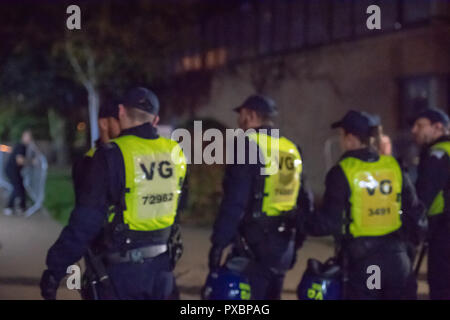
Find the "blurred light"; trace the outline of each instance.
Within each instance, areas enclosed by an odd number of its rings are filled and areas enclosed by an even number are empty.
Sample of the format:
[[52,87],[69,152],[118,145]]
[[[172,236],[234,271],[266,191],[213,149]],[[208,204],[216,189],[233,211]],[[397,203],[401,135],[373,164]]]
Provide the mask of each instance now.
[[0,152],[5,152],[10,153],[11,151],[11,147],[10,147],[6,145],[0,145]]
[[[210,69],[215,68],[221,66],[225,64],[227,60],[227,53],[226,49],[222,48],[215,49],[211,49],[205,53],[205,67]],[[177,68],[179,73],[180,72],[193,71],[202,69],[202,56],[199,54],[195,54],[197,55],[186,56],[181,59],[181,68]]]
[[183,71],[199,70],[202,66],[202,60],[200,55],[198,54],[196,55],[183,57],[182,62],[182,67]]
[[206,67],[209,68],[215,68],[224,65],[226,62],[227,57],[227,53],[226,49],[222,48],[216,48],[218,49],[209,50],[206,54]]
[[86,123],[84,122],[79,122],[77,125],[77,130],[80,131],[84,131],[86,128]]

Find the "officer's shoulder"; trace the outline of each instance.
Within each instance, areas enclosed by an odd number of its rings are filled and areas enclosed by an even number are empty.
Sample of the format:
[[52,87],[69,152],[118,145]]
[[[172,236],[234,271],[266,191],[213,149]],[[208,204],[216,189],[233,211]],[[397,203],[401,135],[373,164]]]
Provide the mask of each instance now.
[[439,160],[443,159],[447,157],[447,158],[449,157],[446,151],[442,149],[438,148],[430,148],[430,151],[429,149],[428,154],[430,158],[434,158]]
[[338,162],[338,163],[331,167],[327,173],[326,178],[327,181],[331,180],[334,181],[341,178],[345,179],[345,174],[340,164],[341,161]]
[[111,142],[105,143],[100,146],[99,146],[94,155],[94,158],[110,156],[110,155],[115,153],[119,148],[117,144],[112,141]]
[[101,151],[106,152],[113,149],[117,148],[117,144],[113,141],[111,141],[106,143],[105,143],[100,146],[99,145],[98,151]]

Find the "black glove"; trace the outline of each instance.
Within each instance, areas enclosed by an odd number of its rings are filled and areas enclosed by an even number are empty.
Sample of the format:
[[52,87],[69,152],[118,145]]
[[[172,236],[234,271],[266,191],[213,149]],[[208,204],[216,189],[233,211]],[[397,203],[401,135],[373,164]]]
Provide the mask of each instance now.
[[217,270],[220,266],[223,248],[218,246],[213,245],[209,253],[209,267],[210,271],[212,271]]
[[53,275],[49,270],[45,270],[42,276],[40,284],[41,294],[42,297],[46,300],[56,300],[56,293],[59,286],[59,283]]

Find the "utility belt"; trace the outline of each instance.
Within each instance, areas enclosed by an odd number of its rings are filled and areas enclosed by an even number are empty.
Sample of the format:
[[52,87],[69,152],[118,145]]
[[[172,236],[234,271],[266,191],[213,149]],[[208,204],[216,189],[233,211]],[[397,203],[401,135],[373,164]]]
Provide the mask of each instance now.
[[296,214],[294,210],[292,211],[284,212],[277,216],[267,216],[263,213],[255,214],[247,214],[246,217],[240,227],[240,234],[246,238],[249,242],[253,242],[251,239],[255,237],[250,234],[260,234],[258,235],[267,237],[270,234],[274,235],[278,234],[281,236],[291,239],[295,239],[297,230],[296,225]]
[[132,230],[128,229],[128,226],[122,223],[115,224],[114,221],[112,224],[107,226],[105,232],[104,241],[106,245],[106,248],[111,249],[114,247],[118,246],[126,248],[127,246],[131,245],[140,247],[139,244],[145,244],[141,246],[143,246],[147,243],[165,243],[169,241],[171,234],[172,230],[172,226],[164,229],[152,231],[140,231]]
[[135,263],[144,263],[146,259],[154,258],[168,251],[169,249],[167,244],[162,244],[158,245],[153,245],[132,249],[122,252],[118,252],[106,254],[104,259],[107,264],[113,264],[130,263],[128,262]]

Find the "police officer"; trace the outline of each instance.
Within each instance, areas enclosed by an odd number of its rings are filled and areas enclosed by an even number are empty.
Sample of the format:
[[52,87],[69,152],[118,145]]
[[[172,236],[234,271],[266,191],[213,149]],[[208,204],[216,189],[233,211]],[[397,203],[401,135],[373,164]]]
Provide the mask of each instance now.
[[[120,134],[120,125],[118,115],[118,103],[109,99],[105,99],[100,107],[98,119],[99,133],[100,137],[95,141],[95,145],[86,152],[83,157],[75,161],[72,170],[72,177],[74,185],[75,197],[75,202],[78,203],[81,194],[83,190],[83,182],[89,170],[95,151]],[[98,300],[97,287],[98,280],[106,275],[103,265],[99,257],[96,255],[95,246],[88,248],[84,259],[86,268],[83,276],[82,287],[80,292],[83,299],[88,300]]]
[[118,115],[118,103],[107,99],[100,107],[98,119],[98,124],[100,136],[95,142],[95,146],[89,149],[82,158],[76,160],[72,169],[72,177],[74,185],[75,195],[75,200],[78,201],[82,186],[82,181],[89,169],[89,166],[96,150],[101,146],[107,143],[112,139],[117,137],[120,133],[120,125]]
[[382,125],[380,116],[376,115],[371,115],[372,125],[373,129],[374,143],[373,145],[377,152],[381,155],[391,155],[393,154],[392,147],[392,143],[390,137],[384,133],[383,129],[383,125]]
[[427,210],[429,222],[428,243],[429,247],[428,258],[428,277],[431,299],[450,299],[450,210],[449,206],[450,182],[450,138],[448,133],[449,118],[443,111],[436,109],[426,109],[415,117],[412,133],[417,144],[422,147],[416,185],[418,197],[422,200]]
[[[240,165],[236,158],[242,157],[235,149],[235,164],[227,165],[223,185],[224,195],[211,239],[212,245],[209,255],[209,267],[211,272],[218,269],[221,264],[222,253],[227,246],[232,244],[232,252],[229,258],[237,256],[247,258],[247,265],[244,272],[250,280],[252,299],[280,299],[285,273],[294,265],[296,249],[301,245],[303,234],[298,229],[298,218],[304,210],[310,210],[312,202],[311,195],[306,191],[303,179],[302,158],[299,150],[294,143],[284,137],[280,137],[273,128],[273,118],[277,113],[275,103],[269,98],[259,95],[252,95],[241,105],[233,110],[239,113],[238,124],[241,129],[255,131],[245,136],[245,163]],[[251,162],[252,153],[261,156],[259,163]],[[279,148],[279,153],[271,149],[275,141]],[[261,170],[267,170],[264,175]]]
[[[345,290],[344,294],[346,299],[411,299],[416,297],[415,279],[412,270],[412,260],[408,257],[406,242],[411,241],[417,245],[421,240],[420,236],[427,227],[423,207],[418,200],[413,186],[396,161],[392,156],[380,155],[370,146],[372,118],[369,114],[352,110],[347,113],[342,120],[332,124],[332,128],[339,128],[341,145],[345,152],[339,161],[328,173],[326,179],[326,189],[323,200],[323,207],[316,214],[315,230],[311,235],[335,235],[337,242],[338,258],[344,269]],[[379,290],[370,290],[367,285],[369,266],[379,266],[381,286]]]
[[[179,200],[186,169],[185,157],[175,141],[158,136],[155,126],[158,122],[159,101],[152,91],[144,88],[136,88],[127,92],[119,106],[119,120],[122,131],[119,137],[98,150],[94,155],[79,200],[72,214],[68,225],[63,230],[57,241],[50,249],[47,256],[47,269],[43,274],[41,281],[41,294],[46,299],[55,299],[59,283],[66,274],[67,267],[78,261],[94,241],[99,244],[108,275],[114,289],[113,293],[100,290],[98,298],[137,299],[166,299],[173,293],[175,284],[172,263],[168,245],[177,212]],[[109,206],[114,206],[114,213],[107,218],[106,212]],[[109,223],[104,228],[105,220]]]

